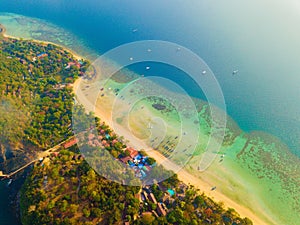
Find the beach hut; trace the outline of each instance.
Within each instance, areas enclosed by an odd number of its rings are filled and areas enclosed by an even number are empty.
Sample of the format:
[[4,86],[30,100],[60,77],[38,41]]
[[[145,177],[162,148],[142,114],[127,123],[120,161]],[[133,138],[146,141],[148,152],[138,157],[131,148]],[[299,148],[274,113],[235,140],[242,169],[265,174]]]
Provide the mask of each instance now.
[[129,159],[128,164],[132,167],[136,165],[130,160]]
[[89,141],[90,140],[94,139],[95,135],[92,133],[91,132],[88,136]]
[[145,166],[144,165],[142,169],[147,172],[149,172],[151,170]]
[[71,139],[71,140],[63,144],[63,147],[66,149],[76,144],[77,144],[78,140],[75,138],[76,139]]
[[97,147],[101,146],[101,143],[97,140],[95,140],[94,143]]
[[150,172],[151,168],[149,165],[145,165],[145,166],[147,169],[148,172],[149,170]]
[[[128,156],[126,157],[120,158],[120,161],[126,164],[129,163],[129,162],[131,158]],[[131,161],[131,163],[132,163],[132,162]]]
[[167,213],[166,212],[163,208],[161,203],[158,203],[157,206],[157,211],[160,216],[166,216]]
[[143,157],[139,154],[137,154],[134,159],[138,161],[140,161],[142,158]]
[[139,169],[141,169],[145,166],[143,164],[139,163],[138,166]]
[[126,149],[129,153],[129,154],[132,159],[136,159],[134,158],[139,154],[138,151],[137,151],[134,149],[130,147],[127,147]]

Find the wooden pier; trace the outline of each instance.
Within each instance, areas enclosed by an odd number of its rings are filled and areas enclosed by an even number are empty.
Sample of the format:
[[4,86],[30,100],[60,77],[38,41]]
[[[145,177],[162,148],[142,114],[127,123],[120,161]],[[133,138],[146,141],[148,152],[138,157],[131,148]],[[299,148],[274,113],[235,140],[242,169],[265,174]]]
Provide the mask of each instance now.
[[29,166],[36,162],[41,158],[44,158],[48,156],[52,153],[56,151],[66,142],[75,137],[71,137],[64,141],[49,149],[38,154],[37,155],[36,159],[33,160],[16,170],[8,174],[4,174],[3,171],[0,171],[0,180],[7,179],[11,178],[12,176],[25,169]]

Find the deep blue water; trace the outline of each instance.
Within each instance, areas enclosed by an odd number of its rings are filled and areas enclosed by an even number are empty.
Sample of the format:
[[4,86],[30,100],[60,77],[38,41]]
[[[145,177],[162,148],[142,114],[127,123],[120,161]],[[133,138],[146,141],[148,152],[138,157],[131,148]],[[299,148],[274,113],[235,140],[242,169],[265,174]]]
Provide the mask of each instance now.
[[[117,0],[113,1],[91,0],[26,0],[0,0],[0,11],[11,12],[47,20],[64,28],[84,39],[99,53],[103,53],[122,44],[134,41],[148,39],[156,39],[174,42],[184,46],[195,52],[206,61],[215,74],[224,92],[228,112],[244,131],[262,130],[281,138],[285,143],[289,145],[294,153],[298,153],[300,142],[300,81],[299,77],[300,65],[298,61],[300,57],[300,32],[297,28],[300,21],[300,11],[292,0],[282,1],[258,0],[241,2],[235,0],[221,1],[213,0],[208,2],[203,0],[186,2],[174,0],[158,1]],[[166,77],[178,81],[192,96],[204,97],[199,88],[188,88],[190,83],[178,70],[177,77],[183,77],[176,80],[174,74],[167,69],[160,65],[157,70]],[[238,76],[232,76],[232,71],[236,69],[240,70]],[[144,66],[136,66],[135,70],[140,73]],[[137,32],[131,31],[138,28]]]
[[[171,0],[157,1],[129,0],[125,1],[119,0],[108,1],[100,0],[0,0],[0,12],[10,12],[47,20],[71,32],[87,41],[92,49],[101,54],[122,44],[139,40],[156,39],[174,42],[184,46],[197,53],[210,66],[217,78],[223,90],[227,106],[228,113],[239,125],[245,131],[261,130],[272,134],[280,138],[290,147],[292,151],[300,156],[300,41],[300,7],[295,0],[248,0],[244,1],[232,0],[197,0],[187,1]],[[187,79],[181,71],[169,67],[165,65],[151,64],[154,72],[178,82],[193,96],[204,98],[203,93],[193,85],[191,88],[191,81]],[[15,224],[14,216],[7,209],[8,202],[6,185],[0,182],[0,225]],[[143,65],[135,65],[130,68],[139,73],[145,73]],[[239,69],[239,73],[236,77],[231,74],[234,69]],[[138,28],[137,32],[131,31]]]
[[15,218],[15,216],[8,206],[9,204],[8,194],[9,196],[9,190],[6,185],[7,185],[7,181],[0,181],[0,220],[0,225],[19,225],[19,224]]

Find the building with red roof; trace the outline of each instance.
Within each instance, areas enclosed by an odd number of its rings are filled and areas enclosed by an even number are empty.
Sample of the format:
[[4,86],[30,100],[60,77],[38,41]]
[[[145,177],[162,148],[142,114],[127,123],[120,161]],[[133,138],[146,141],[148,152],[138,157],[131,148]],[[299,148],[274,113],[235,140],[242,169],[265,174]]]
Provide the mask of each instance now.
[[73,139],[72,139],[67,142],[63,144],[63,147],[66,149],[76,144],[77,144],[78,140],[75,138]]
[[126,164],[129,163],[127,162],[131,160],[131,159],[128,155],[127,157],[121,158],[120,157],[120,161]]
[[129,151],[130,155],[131,158],[135,158],[139,153],[138,151],[132,148],[128,147],[127,150]]

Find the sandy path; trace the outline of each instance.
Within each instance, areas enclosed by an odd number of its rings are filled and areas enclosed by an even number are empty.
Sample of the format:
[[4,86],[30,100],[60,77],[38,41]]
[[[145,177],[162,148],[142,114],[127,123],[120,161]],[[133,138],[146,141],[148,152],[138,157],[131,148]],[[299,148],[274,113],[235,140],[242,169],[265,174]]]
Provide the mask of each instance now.
[[[152,149],[148,146],[141,140],[134,136],[129,131],[117,124],[112,124],[111,116],[109,110],[102,110],[97,107],[95,114],[99,117],[112,128],[118,133],[118,135],[122,136],[129,141],[128,145],[136,149],[142,149],[146,150],[149,156],[154,158],[158,163],[163,165],[166,169],[171,170],[177,173],[179,179],[183,181],[184,183],[193,185],[198,188],[206,194],[217,202],[223,202],[226,207],[234,208],[242,217],[247,217],[251,219],[255,225],[266,225],[270,224],[266,222],[253,212],[249,209],[243,206],[232,200],[217,190],[211,192],[211,186],[207,183],[200,179],[192,175],[169,160],[160,153]],[[86,107],[91,109],[92,105],[83,92],[79,87],[82,81],[82,77],[74,83],[74,91],[76,94],[76,98],[78,102]]]

